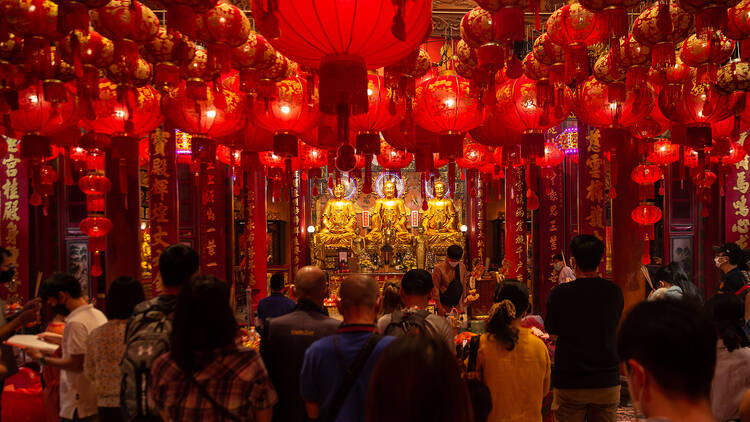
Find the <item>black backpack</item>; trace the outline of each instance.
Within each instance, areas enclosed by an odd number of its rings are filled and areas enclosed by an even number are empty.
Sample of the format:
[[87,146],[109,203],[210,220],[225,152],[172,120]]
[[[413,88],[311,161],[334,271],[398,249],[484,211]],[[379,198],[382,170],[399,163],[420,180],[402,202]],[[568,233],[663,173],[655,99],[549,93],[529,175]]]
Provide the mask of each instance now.
[[426,335],[426,318],[431,314],[425,310],[419,310],[415,312],[398,311],[391,314],[391,321],[386,328],[383,334],[398,337],[404,336],[409,334]]
[[128,322],[125,334],[125,352],[120,365],[123,376],[121,383],[120,402],[125,419],[129,422],[143,422],[162,421],[158,411],[150,408],[148,399],[149,393],[151,367],[156,358],[169,351],[169,338],[171,334],[174,309],[174,299],[170,300],[163,297],[154,298],[142,309],[137,309]]

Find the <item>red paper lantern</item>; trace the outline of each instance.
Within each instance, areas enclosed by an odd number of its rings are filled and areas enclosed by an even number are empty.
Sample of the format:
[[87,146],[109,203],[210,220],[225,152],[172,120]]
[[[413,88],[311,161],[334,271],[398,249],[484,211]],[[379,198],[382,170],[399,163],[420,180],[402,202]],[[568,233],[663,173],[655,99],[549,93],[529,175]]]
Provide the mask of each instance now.
[[750,63],[743,61],[738,61],[734,60],[725,64],[718,70],[717,79],[717,87],[723,94],[729,94],[735,91],[750,91]]
[[641,236],[644,241],[644,249],[641,262],[644,266],[650,263],[649,241],[654,239],[653,225],[662,218],[662,210],[655,206],[650,204],[641,204],[634,209],[631,214],[632,219],[639,224]]
[[341,124],[339,132],[343,137],[346,132],[344,123],[349,114],[360,114],[367,111],[367,69],[374,69],[393,64],[414,52],[431,29],[432,17],[431,0],[398,1],[384,0],[356,1],[344,0],[325,1],[319,0],[279,0],[271,2],[252,2],[252,11],[261,32],[269,38],[272,45],[283,54],[303,66],[319,70],[320,82],[320,109],[328,114],[338,113]]
[[521,144],[521,140],[520,133],[515,131],[508,127],[505,123],[499,116],[499,112],[496,106],[494,107],[485,107],[484,112],[484,119],[483,124],[469,131],[473,139],[477,142],[484,145],[493,147],[506,146],[515,146]]
[[716,82],[716,75],[719,65],[727,61],[734,50],[735,42],[731,40],[718,31],[711,31],[698,34],[693,34],[684,41],[680,50],[680,58],[688,65],[697,68],[697,74],[698,80],[703,81]]
[[181,67],[185,66],[192,61],[195,55],[195,45],[185,36],[174,30],[168,30],[164,27],[160,26],[156,36],[150,41],[145,44],[144,53],[144,58],[154,65],[154,82],[157,89],[163,90],[168,88],[172,88],[179,84],[180,74]]
[[546,30],[553,42],[563,47],[566,51],[565,70],[566,80],[570,81],[575,77],[581,79],[588,74],[588,57],[586,47],[605,39],[608,29],[607,21],[586,9],[580,3],[572,3],[555,10],[550,16],[546,23]]
[[159,21],[155,14],[146,6],[135,0],[112,0],[104,6],[91,11],[91,21],[95,29],[103,35],[113,40],[115,44],[114,57],[123,63],[123,68],[132,69],[138,66],[139,50],[138,44],[143,44],[154,39],[157,35],[159,30]]
[[626,70],[626,82],[628,88],[640,87],[647,82],[651,63],[651,48],[644,44],[639,43],[632,34],[631,34],[621,41],[620,46],[619,58],[621,67]]
[[297,159],[298,166],[300,169],[309,170],[322,168],[328,164],[328,151],[308,145],[300,140],[298,147],[299,151],[299,155]]
[[263,36],[251,31],[247,38],[243,44],[232,49],[232,66],[236,69],[240,71],[240,89],[244,92],[250,92],[253,85],[259,77],[258,73],[273,66],[277,59],[277,52]]
[[111,220],[106,217],[98,216],[91,216],[82,220],[79,227],[83,233],[90,237],[103,237],[110,233],[113,228]]
[[538,0],[480,0],[476,2],[481,7],[492,12],[493,26],[496,37],[502,40],[519,41],[524,39],[524,9],[528,8],[532,12],[536,13],[537,17],[536,25],[539,30],[539,15],[540,5]]
[[694,149],[689,147],[685,147],[683,153],[683,162],[685,167],[690,168],[697,168],[699,164],[699,152]]
[[[99,69],[105,68],[112,64],[114,57],[114,43],[92,29],[86,34],[76,31],[61,40],[58,45],[63,58],[74,65],[78,79],[77,90],[78,98],[87,101],[98,96],[98,89]],[[83,107],[89,107],[85,103]]]
[[572,92],[564,85],[560,85],[554,89],[554,100],[551,104],[543,102],[538,96],[537,82],[524,77],[503,83],[497,90],[497,116],[509,129],[523,134],[522,145],[528,147],[530,153],[537,157],[543,155],[544,138],[543,131],[561,122],[568,117],[573,105]]
[[368,76],[368,109],[367,113],[354,116],[350,119],[350,128],[357,134],[356,145],[358,154],[373,155],[378,154],[380,150],[380,132],[391,128],[399,124],[405,113],[405,105],[403,100],[395,99],[392,92],[386,87],[384,78],[376,73],[370,72]]
[[18,109],[10,111],[10,119],[13,131],[19,134],[23,134],[21,153],[24,158],[42,158],[50,154],[50,136],[69,125],[77,124],[78,118],[76,111],[76,104],[73,91],[66,86],[66,100],[58,103],[53,103],[46,97],[41,81],[30,85],[18,94]]
[[[660,140],[653,143],[651,152],[647,156],[648,161],[656,165],[663,166],[669,165],[679,160],[680,152],[680,146],[676,144],[672,144],[669,140]],[[697,152],[696,154],[696,161],[697,159]]]
[[381,142],[381,151],[376,158],[379,165],[388,170],[397,171],[406,167],[410,164],[413,159],[413,155],[406,151],[395,149],[385,142]]
[[245,122],[245,105],[242,99],[235,93],[220,87],[218,91],[215,89],[207,90],[207,101],[197,101],[188,97],[185,83],[162,97],[162,111],[165,117],[177,128],[190,134],[192,138],[191,144],[193,159],[199,161],[215,159],[215,150],[212,140],[227,136],[240,130]]
[[60,32],[65,33],[72,31],[79,31],[86,32],[89,28],[89,9],[93,9],[101,7],[107,4],[109,0],[55,0],[59,7],[59,22],[58,24]]
[[711,171],[707,170],[697,172],[694,176],[693,179],[699,189],[706,189],[713,185],[717,180],[717,175]]
[[559,83],[564,81],[565,73],[565,50],[559,45],[553,42],[548,33],[544,32],[534,41],[533,52],[536,59],[541,63],[550,67],[549,74],[550,80],[554,83]]
[[268,167],[275,168],[280,168],[280,169],[284,168],[284,163],[285,159],[281,156],[276,154],[272,151],[266,151],[259,154],[261,164],[262,164]]
[[730,142],[729,147],[725,154],[718,156],[711,156],[711,162],[719,163],[724,166],[731,166],[736,164],[742,161],[746,154],[745,149],[744,151],[743,146],[736,142]]
[[[653,90],[648,86],[626,90],[624,101],[617,98],[611,98],[609,87],[590,76],[576,91],[576,100],[575,107],[577,117],[590,125],[602,128],[627,128],[637,123],[650,114],[654,105],[654,97]],[[619,140],[602,138],[602,143],[606,146],[615,146],[619,144]]]
[[417,89],[414,116],[415,123],[432,132],[440,133],[439,153],[446,158],[459,157],[463,154],[463,133],[476,127],[482,123],[482,115],[479,102],[473,94],[469,81],[451,71],[445,71],[439,76],[425,80]]
[[628,22],[627,9],[631,8],[640,4],[641,0],[580,0],[580,4],[585,8],[603,17],[608,23],[609,32],[614,37],[623,37],[627,35],[628,29]]
[[631,179],[639,185],[639,196],[642,201],[648,198],[653,198],[654,189],[653,185],[661,179],[663,175],[662,171],[657,165],[645,164],[640,164],[633,169],[631,173]]
[[320,115],[320,111],[315,103],[311,104],[307,96],[307,81],[299,76],[292,76],[275,84],[276,95],[274,99],[267,104],[262,101],[256,101],[253,105],[253,120],[264,129],[274,133],[274,150],[278,156],[292,157],[297,155],[297,142],[300,134],[313,129],[317,125]]
[[231,48],[240,46],[246,42],[251,31],[251,24],[246,15],[236,6],[224,0],[221,0],[210,9],[196,16],[195,20],[187,24],[195,26],[196,39],[207,45],[209,54],[209,67],[227,73],[231,68]]
[[111,135],[132,137],[151,132],[161,125],[163,121],[160,106],[160,94],[153,88],[149,86],[137,89],[136,108],[131,110],[124,104],[119,102],[116,85],[106,80],[102,80],[99,85],[99,99],[92,102],[92,107],[95,118],[83,120],[84,125],[95,132]]
[[634,37],[639,43],[649,46],[652,52],[652,66],[659,71],[675,63],[675,44],[685,39],[690,33],[693,26],[693,17],[673,1],[660,1],[659,3],[643,11],[633,23],[632,32]]
[[638,139],[645,140],[656,137],[664,133],[670,126],[671,122],[662,114],[660,108],[655,106],[652,109],[651,113],[642,119],[637,121],[630,126],[630,131],[631,135]]
[[736,111],[737,106],[744,100],[744,93],[737,93],[727,96],[721,94],[713,84],[698,81],[694,77],[684,84],[682,93],[677,102],[672,102],[665,90],[659,94],[659,106],[664,115],[672,121],[688,126],[688,142],[693,146],[709,146],[712,138],[710,124],[726,118]]
[[[734,39],[739,40],[750,38],[750,0],[741,0],[736,6],[732,7],[727,10],[728,22],[727,20],[726,34]],[[743,52],[743,56],[746,57],[747,52]]]
[[492,13],[480,7],[475,7],[463,16],[460,27],[462,39],[471,47],[477,49],[478,64],[481,69],[491,70],[501,68],[504,66],[506,59],[513,55],[506,44],[509,40],[501,36],[500,31],[502,25],[499,19],[495,19]]
[[727,20],[727,8],[735,6],[740,0],[713,0],[709,1],[703,0],[677,0],[680,6],[690,13],[696,15],[696,32],[702,32],[714,29],[722,29],[726,26]]
[[488,147],[478,143],[466,143],[463,147],[463,156],[455,161],[460,167],[468,169],[478,169],[482,167],[490,161],[492,156]]
[[261,152],[273,150],[273,134],[257,125],[249,118],[239,134],[221,140],[221,143],[246,152]]
[[544,155],[537,158],[536,162],[537,166],[544,168],[551,168],[555,167],[559,165],[563,162],[564,156],[564,152],[555,144],[551,142],[547,142],[544,146]]

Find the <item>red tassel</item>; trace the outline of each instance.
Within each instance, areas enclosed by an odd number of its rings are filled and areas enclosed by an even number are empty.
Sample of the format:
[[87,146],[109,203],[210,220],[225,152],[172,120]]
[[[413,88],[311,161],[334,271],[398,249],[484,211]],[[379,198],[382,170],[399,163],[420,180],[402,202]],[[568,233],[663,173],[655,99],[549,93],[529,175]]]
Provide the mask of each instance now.
[[423,171],[420,176],[420,184],[422,200],[422,210],[427,212],[428,208],[428,202],[426,196],[426,175]]
[[103,274],[101,262],[101,252],[95,249],[94,253],[93,260],[91,268],[91,275],[95,277],[99,277]]
[[641,261],[643,265],[647,265],[651,262],[650,255],[650,243],[648,238],[647,236],[644,240],[644,248]]

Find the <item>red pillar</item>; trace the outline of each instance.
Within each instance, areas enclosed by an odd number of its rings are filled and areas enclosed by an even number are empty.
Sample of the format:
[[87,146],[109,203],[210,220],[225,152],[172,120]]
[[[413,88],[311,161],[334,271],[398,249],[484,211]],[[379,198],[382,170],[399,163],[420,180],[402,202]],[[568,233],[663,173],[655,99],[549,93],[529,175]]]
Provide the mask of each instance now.
[[176,149],[174,131],[170,129],[166,131],[158,129],[150,137],[149,160],[149,226],[151,255],[152,277],[150,289],[150,295],[158,295],[162,288],[159,270],[159,257],[168,246],[178,242],[179,230],[178,181],[176,163]]
[[618,184],[617,195],[612,201],[613,239],[613,280],[622,290],[625,300],[625,311],[644,299],[645,279],[641,271],[641,257],[643,249],[643,241],[640,237],[637,223],[631,217],[632,210],[639,204],[638,189],[630,186],[630,174],[632,170],[638,163],[639,158],[637,141],[628,134],[626,144],[617,148],[617,159],[618,163],[616,167]]
[[252,298],[255,306],[260,299],[267,296],[267,263],[266,258],[267,252],[266,241],[267,224],[266,217],[266,185],[264,168],[260,162],[258,153],[244,153],[242,161],[247,173],[246,219],[245,232],[245,243],[246,247],[244,267],[248,287],[252,289]]
[[516,279],[526,284],[527,268],[526,217],[526,192],[524,172],[523,166],[506,169],[505,194],[506,207],[505,212],[506,233],[505,238],[505,259],[504,265],[506,277]]
[[[109,286],[114,279],[121,276],[130,276],[140,279],[140,265],[141,261],[140,250],[140,207],[139,150],[137,139],[121,139],[117,142],[114,138],[112,152],[107,160],[106,174],[112,184],[112,188],[106,196],[106,215],[112,222],[114,228],[107,238],[106,264],[105,268],[106,286]],[[105,286],[98,287],[98,294],[105,294]],[[93,284],[91,293],[96,292],[97,285]]]

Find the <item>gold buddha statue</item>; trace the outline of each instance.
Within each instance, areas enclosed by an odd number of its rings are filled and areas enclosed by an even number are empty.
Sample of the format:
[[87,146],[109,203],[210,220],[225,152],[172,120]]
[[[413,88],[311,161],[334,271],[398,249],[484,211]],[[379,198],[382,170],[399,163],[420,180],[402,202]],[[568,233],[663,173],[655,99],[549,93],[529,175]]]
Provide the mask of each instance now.
[[356,213],[352,201],[344,198],[344,188],[342,184],[338,183],[333,187],[333,198],[327,202],[321,218],[321,223],[316,235],[315,243],[321,247],[334,248],[342,247],[351,248],[356,237]]
[[423,215],[422,226],[423,224],[425,242],[428,248],[433,248],[439,246],[449,246],[454,244],[463,245],[463,234],[457,230],[456,217],[456,213],[453,202],[450,198],[445,197],[446,191],[445,184],[440,180],[434,181],[434,198],[428,200],[428,209]]
[[386,180],[383,185],[383,191],[384,197],[377,199],[374,207],[371,211],[372,226],[371,230],[366,236],[367,243],[371,246],[376,245],[380,247],[387,245],[395,248],[399,246],[411,245],[413,237],[406,227],[406,221],[407,209],[402,199],[395,197],[396,186],[392,180]]

